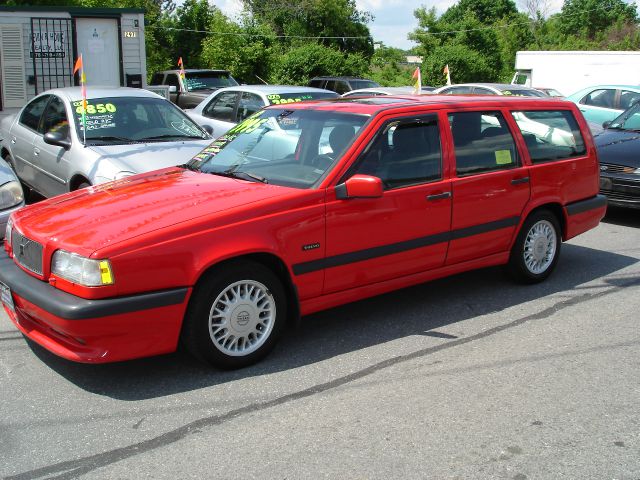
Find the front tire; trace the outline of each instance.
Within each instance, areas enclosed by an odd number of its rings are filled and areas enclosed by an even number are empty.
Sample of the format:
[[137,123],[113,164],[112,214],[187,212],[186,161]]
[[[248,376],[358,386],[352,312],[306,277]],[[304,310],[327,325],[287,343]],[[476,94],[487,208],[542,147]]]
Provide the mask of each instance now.
[[511,252],[508,267],[511,274],[517,281],[530,284],[540,282],[546,279],[555,268],[559,257],[561,246],[561,229],[557,217],[548,210],[541,210],[529,216],[522,226]]
[[273,272],[259,263],[244,261],[220,266],[206,275],[195,289],[185,316],[182,338],[183,343],[194,356],[214,366],[225,369],[232,369],[244,367],[259,361],[271,351],[281,335],[285,323],[287,306],[284,289],[281,282]]

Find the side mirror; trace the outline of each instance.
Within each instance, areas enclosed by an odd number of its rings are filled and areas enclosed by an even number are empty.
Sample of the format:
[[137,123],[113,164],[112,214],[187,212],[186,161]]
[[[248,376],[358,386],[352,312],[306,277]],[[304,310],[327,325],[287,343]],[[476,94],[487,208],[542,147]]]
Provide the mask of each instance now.
[[609,121],[604,121],[606,122],[603,122],[602,126],[604,129],[608,128],[611,124],[613,122]]
[[213,136],[214,131],[212,127],[209,125],[201,125],[201,126],[209,135]]
[[69,150],[71,147],[71,143],[68,138],[64,133],[60,132],[46,132],[43,139],[47,144],[64,148],[65,150]]
[[177,91],[177,87],[175,85],[171,85],[170,87],[169,85],[169,93],[176,93]]
[[356,174],[341,184],[336,186],[336,196],[338,199],[359,198],[380,198],[383,194],[383,187],[382,180],[377,177],[366,175]]

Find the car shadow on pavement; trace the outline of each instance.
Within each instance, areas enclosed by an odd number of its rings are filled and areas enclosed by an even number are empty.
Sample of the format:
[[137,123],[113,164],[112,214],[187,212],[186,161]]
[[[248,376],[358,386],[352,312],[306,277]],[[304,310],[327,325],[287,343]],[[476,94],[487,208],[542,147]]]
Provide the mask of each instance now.
[[632,209],[609,206],[608,205],[606,215],[602,221],[606,223],[631,227],[640,228],[640,210],[636,209]]
[[[504,274],[502,268],[489,268],[465,273],[393,292],[304,317],[299,328],[286,334],[274,351],[259,364],[236,371],[220,371],[201,364],[184,352],[131,361],[101,365],[78,364],[59,358],[30,341],[29,346],[41,360],[57,373],[86,391],[125,401],[133,401],[161,397],[227,383],[242,379],[291,370],[310,365],[341,355],[411,336],[428,335],[444,342],[457,337],[448,332],[446,327],[479,316],[497,312],[560,292],[582,289],[588,292],[591,287],[582,285],[613,273],[637,262],[636,258],[564,243],[557,270],[547,281],[534,285],[518,285]],[[640,283],[640,277],[613,276],[598,287],[623,286],[627,283]],[[336,371],[327,371],[327,379],[332,378]]]

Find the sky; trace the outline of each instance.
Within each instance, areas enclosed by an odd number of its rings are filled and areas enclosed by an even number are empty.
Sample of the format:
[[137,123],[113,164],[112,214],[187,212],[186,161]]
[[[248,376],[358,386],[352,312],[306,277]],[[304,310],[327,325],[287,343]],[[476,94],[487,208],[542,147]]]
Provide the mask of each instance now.
[[[457,1],[455,0],[355,0],[359,10],[367,11],[373,14],[375,18],[368,26],[375,41],[382,41],[386,46],[404,49],[410,49],[415,44],[407,39],[407,34],[417,28],[417,21],[413,14],[414,10],[423,5],[428,9],[434,6],[439,14],[443,12]],[[241,11],[241,2],[237,0],[209,0],[219,8],[228,16],[232,17]],[[564,0],[548,0],[549,14],[556,13],[561,9]],[[636,4],[640,4],[640,0],[634,0]],[[516,0],[516,5],[520,4],[519,0]]]

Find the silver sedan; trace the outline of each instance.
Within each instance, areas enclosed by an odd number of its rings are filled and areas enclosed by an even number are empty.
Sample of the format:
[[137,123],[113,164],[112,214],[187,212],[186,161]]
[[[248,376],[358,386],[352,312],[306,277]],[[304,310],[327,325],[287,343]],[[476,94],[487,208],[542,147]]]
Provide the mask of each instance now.
[[212,136],[218,137],[257,111],[268,105],[292,103],[296,102],[332,98],[337,98],[338,94],[329,90],[309,87],[278,85],[244,85],[240,86],[221,88],[213,93],[194,108],[185,112],[200,126],[212,127]]
[[8,219],[12,212],[24,206],[24,195],[20,184],[13,171],[5,161],[0,159],[0,240],[4,238],[6,225]]
[[85,112],[79,87],[50,90],[34,98],[15,115],[4,118],[0,123],[1,155],[13,168],[23,183],[45,197],[49,197],[93,185],[152,170],[185,163],[210,143],[210,136],[179,109],[168,101],[155,94],[141,89],[125,88],[88,88],[88,100]]

